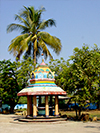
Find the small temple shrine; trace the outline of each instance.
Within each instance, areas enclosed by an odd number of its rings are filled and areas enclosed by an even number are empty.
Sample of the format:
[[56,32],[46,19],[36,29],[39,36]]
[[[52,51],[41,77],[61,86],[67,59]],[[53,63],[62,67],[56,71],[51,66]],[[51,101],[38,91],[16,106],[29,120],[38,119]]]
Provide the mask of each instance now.
[[[49,67],[45,64],[43,59],[42,58],[42,63],[34,70],[36,71],[32,71],[31,75],[31,79],[29,81],[29,85],[25,88],[21,90],[18,94],[18,96],[27,96],[27,116],[30,116],[37,117],[38,113],[39,108],[40,109],[44,109],[45,111],[45,116],[48,117],[50,116],[48,115],[53,115],[52,111],[53,110],[52,105],[52,100],[55,95],[55,100],[54,104],[55,114],[54,114],[55,116],[59,116],[58,107],[58,96],[65,96],[66,94],[67,93],[55,84],[55,72],[52,72]],[[43,95],[45,99],[45,103],[44,107],[42,106],[41,105],[41,98]],[[38,108],[37,106],[37,97],[39,101]]]

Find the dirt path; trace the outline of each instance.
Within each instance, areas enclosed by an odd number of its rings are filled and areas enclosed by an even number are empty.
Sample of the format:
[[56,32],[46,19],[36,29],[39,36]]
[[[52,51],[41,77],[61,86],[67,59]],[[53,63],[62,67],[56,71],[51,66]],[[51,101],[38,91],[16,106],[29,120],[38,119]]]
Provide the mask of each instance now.
[[47,123],[46,122],[44,123],[30,123],[18,122],[17,119],[19,116],[13,115],[4,115],[0,114],[0,133],[100,133],[100,122],[77,122],[69,121],[57,122],[49,123],[51,122]]

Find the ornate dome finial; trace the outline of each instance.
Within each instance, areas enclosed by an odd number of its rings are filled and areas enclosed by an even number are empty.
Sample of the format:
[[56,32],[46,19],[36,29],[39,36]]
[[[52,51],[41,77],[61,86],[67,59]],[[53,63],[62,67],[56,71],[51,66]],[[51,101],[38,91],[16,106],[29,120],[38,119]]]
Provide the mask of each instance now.
[[44,59],[42,59],[43,64],[44,63]]
[[41,54],[42,58],[42,62],[44,63],[44,59],[43,56],[44,54],[43,53]]

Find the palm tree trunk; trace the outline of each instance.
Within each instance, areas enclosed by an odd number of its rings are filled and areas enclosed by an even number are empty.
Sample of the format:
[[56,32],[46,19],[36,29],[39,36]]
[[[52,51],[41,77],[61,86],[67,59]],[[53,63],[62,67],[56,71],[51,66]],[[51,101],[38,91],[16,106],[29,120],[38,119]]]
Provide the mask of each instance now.
[[[33,49],[34,60],[34,64],[36,64],[36,52],[35,48],[33,48],[34,50]],[[34,67],[35,69],[35,66]]]

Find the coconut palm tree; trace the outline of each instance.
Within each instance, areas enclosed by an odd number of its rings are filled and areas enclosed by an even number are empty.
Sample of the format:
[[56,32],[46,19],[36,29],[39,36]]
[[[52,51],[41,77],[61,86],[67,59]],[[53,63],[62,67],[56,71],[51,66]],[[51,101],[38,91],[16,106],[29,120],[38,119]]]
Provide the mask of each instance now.
[[11,39],[11,44],[9,45],[8,52],[9,50],[11,54],[12,52],[14,56],[19,60],[21,55],[24,53],[25,53],[25,56],[32,56],[34,59],[34,63],[36,63],[36,57],[40,56],[41,51],[43,52],[45,59],[49,56],[51,59],[52,57],[52,56],[48,48],[49,47],[57,54],[59,54],[61,50],[61,43],[60,41],[57,37],[53,36],[52,36],[48,33],[41,30],[43,30],[48,27],[53,26],[53,25],[56,26],[55,21],[53,19],[43,20],[42,22],[41,17],[41,15],[44,10],[45,12],[45,8],[41,8],[40,10],[35,10],[33,6],[29,7],[25,7],[24,5],[24,10],[20,10],[22,11],[17,14],[19,15],[15,15],[15,20],[18,20],[20,22],[19,24],[13,23],[7,26],[7,32],[11,32],[15,30],[20,30],[22,34],[16,37],[12,40]]

